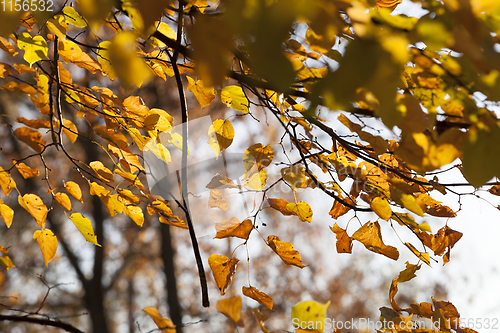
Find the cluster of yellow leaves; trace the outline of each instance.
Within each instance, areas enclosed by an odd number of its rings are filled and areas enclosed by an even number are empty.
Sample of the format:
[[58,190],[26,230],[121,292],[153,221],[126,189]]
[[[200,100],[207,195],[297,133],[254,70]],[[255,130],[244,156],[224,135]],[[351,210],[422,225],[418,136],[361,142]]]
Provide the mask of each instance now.
[[293,215],[297,215],[301,222],[312,222],[312,217],[313,213],[311,208],[309,204],[305,202],[291,203],[283,199],[268,198],[268,202],[271,207],[277,210],[286,216]]

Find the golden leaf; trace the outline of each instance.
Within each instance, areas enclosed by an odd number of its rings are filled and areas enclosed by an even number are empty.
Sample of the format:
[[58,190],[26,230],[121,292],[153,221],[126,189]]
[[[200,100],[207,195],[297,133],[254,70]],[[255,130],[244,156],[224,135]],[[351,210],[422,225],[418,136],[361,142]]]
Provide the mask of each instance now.
[[244,179],[244,186],[248,187],[254,190],[258,191],[262,190],[265,186],[267,179],[268,175],[266,170],[260,170],[260,171],[253,173],[249,173],[245,174]]
[[274,151],[269,145],[263,146],[260,142],[249,147],[245,152],[243,158],[244,168],[246,173],[256,167],[259,171],[264,168],[270,165],[272,161],[274,155]]
[[323,304],[313,300],[298,303],[292,307],[291,317],[293,322],[304,323],[313,323],[314,327],[313,331],[318,331],[322,333],[325,326],[326,313],[331,301]]
[[385,245],[382,240],[382,237],[379,222],[367,222],[352,235],[351,239],[356,240],[362,243],[369,250],[376,253],[382,254],[394,260],[397,260],[399,256],[398,250],[394,247]]
[[45,229],[43,230],[36,230],[34,234],[33,238],[37,240],[43,256],[46,266],[48,266],[48,263],[54,259],[57,250],[58,244],[57,238],[50,229]]
[[280,212],[285,216],[296,215],[295,213],[287,209],[288,201],[284,200],[285,199],[268,198],[267,200],[270,206],[276,210]]
[[1,166],[0,168],[0,185],[5,195],[8,196],[13,189],[16,188],[16,184],[14,180],[10,177],[10,174],[5,171]]
[[240,327],[244,326],[243,319],[242,321],[241,316],[242,300],[240,296],[236,296],[231,298],[225,299],[221,299],[217,302],[216,306],[217,310],[236,323]]
[[[342,204],[339,200],[335,200],[333,205],[329,213],[330,216],[334,219],[336,219],[341,216],[347,213],[351,208]],[[349,197],[345,198],[341,195],[339,195],[340,198],[352,204],[354,204],[353,200]]]
[[124,204],[127,205],[134,204],[138,204],[140,203],[140,199],[130,191],[131,190],[120,188],[115,189],[118,193],[118,200]]
[[109,48],[111,44],[111,41],[104,41],[99,44],[99,49],[97,50],[97,54],[98,58],[97,59],[99,63],[102,67],[103,75],[107,75],[110,80],[115,80],[117,77],[115,70],[111,64],[110,59],[110,55]]
[[79,185],[76,183],[72,181],[69,181],[64,183],[64,186],[67,192],[71,195],[76,199],[82,203],[83,203],[82,197],[82,193]]
[[40,197],[34,194],[25,194],[22,198],[19,194],[18,198],[19,204],[31,214],[35,219],[40,228],[45,229],[45,221],[49,210],[48,210],[46,206],[40,198]]
[[389,220],[392,215],[392,211],[388,202],[385,198],[380,197],[376,197],[371,201],[370,205],[371,209],[381,218],[387,221]]
[[126,206],[119,200],[119,194],[112,194],[114,195],[109,195],[102,197],[100,197],[103,202],[107,207],[111,216],[114,216],[121,213],[125,210]]
[[284,180],[291,186],[294,191],[299,188],[304,188],[308,185],[306,185],[306,181],[305,168],[293,165],[293,166],[288,167],[284,168],[281,170],[281,174]]
[[268,295],[260,291],[256,288],[251,286],[249,287],[243,286],[242,289],[243,295],[244,295],[255,300],[259,303],[265,306],[270,310],[274,309],[273,308],[273,302],[272,298],[268,296]]
[[10,207],[2,203],[0,203],[0,214],[4,221],[8,229],[12,224],[14,212]]
[[97,238],[94,232],[91,222],[88,218],[86,218],[79,213],[74,213],[69,217],[87,241],[100,247],[102,246],[97,242]]
[[129,216],[138,226],[142,227],[142,226],[144,222],[144,216],[143,212],[141,208],[136,206],[126,206],[124,210],[125,215]]
[[18,52],[16,51],[14,46],[6,39],[5,38],[0,36],[0,49],[1,49],[13,56],[17,55]]
[[202,108],[208,106],[215,97],[215,91],[213,87],[207,86],[202,82],[204,81],[199,80],[195,82],[190,76],[187,76],[188,81],[189,85],[188,86],[188,90],[193,93]]
[[247,240],[251,231],[253,230],[253,225],[251,221],[247,219],[240,223],[239,219],[235,217],[231,218],[232,219],[225,220],[219,223],[215,223],[215,228],[217,232],[215,238],[220,239],[230,237],[236,237]]
[[222,211],[226,211],[228,209],[229,205],[227,201],[225,200],[220,192],[214,189],[210,190],[210,195],[208,205],[209,208],[213,208],[215,207],[221,209]]
[[113,178],[113,174],[109,169],[105,167],[101,161],[92,161],[94,162],[90,162],[89,166],[92,168],[101,179],[107,182],[111,181]]
[[301,201],[296,204],[294,203],[288,203],[286,206],[287,210],[288,210],[293,213],[299,217],[300,221],[305,222],[312,222],[312,218],[313,212],[309,204]]
[[208,132],[209,138],[208,143],[218,158],[221,152],[230,146],[233,140],[235,134],[233,126],[229,120],[225,120],[217,119],[210,127]]
[[418,265],[409,264],[409,262],[406,262],[406,269],[400,272],[398,276],[398,283],[402,283],[410,280],[416,277],[415,272],[420,269],[420,267],[422,266]]
[[67,210],[70,211],[72,210],[71,202],[67,194],[63,193],[56,193],[54,196],[57,202]]
[[[42,128],[49,128],[51,127],[50,122],[46,119],[41,119],[43,118],[37,119],[27,119],[23,117],[17,116],[17,121],[29,127],[37,129]],[[40,80],[42,76],[41,76],[40,75],[39,80],[40,82]],[[44,77],[46,78],[46,76],[43,76]]]
[[151,306],[143,309],[142,311],[146,312],[153,320],[159,329],[164,333],[175,333],[176,331],[175,327],[176,327],[171,320],[162,316],[157,309],[157,308]]
[[66,23],[63,15],[56,15],[45,22],[48,29],[62,40],[66,39],[66,32],[67,32],[69,27],[68,27],[67,23]]
[[13,263],[10,257],[8,256],[0,256],[0,263],[5,267],[7,271],[14,267],[16,267]]
[[302,268],[307,267],[302,264],[301,257],[300,253],[294,249],[292,243],[280,241],[278,237],[273,235],[267,236],[267,243],[276,254],[288,265],[293,265]]
[[39,176],[39,170],[35,168],[31,168],[23,163],[19,163],[15,165],[19,172],[25,179]]
[[352,241],[345,230],[341,228],[335,223],[330,229],[336,234],[336,241],[337,239],[336,248],[338,253],[351,253],[352,251]]
[[210,267],[217,285],[222,295],[224,295],[227,288],[231,282],[233,276],[234,276],[237,264],[239,261],[238,259],[234,258],[229,259],[227,256],[213,254],[209,256],[208,261]]
[[31,129],[27,127],[21,127],[14,130],[14,135],[21,141],[25,143],[38,153],[41,153],[44,148],[46,144],[41,135],[40,132]]
[[66,22],[80,28],[84,28],[87,26],[87,22],[85,20],[74,8],[69,6],[65,6],[63,9],[64,16],[66,17]]
[[206,186],[206,188],[210,189],[214,189],[221,188],[219,189],[230,188],[240,188],[240,186],[235,184],[233,181],[226,177],[225,177],[218,174],[212,178],[210,182]]

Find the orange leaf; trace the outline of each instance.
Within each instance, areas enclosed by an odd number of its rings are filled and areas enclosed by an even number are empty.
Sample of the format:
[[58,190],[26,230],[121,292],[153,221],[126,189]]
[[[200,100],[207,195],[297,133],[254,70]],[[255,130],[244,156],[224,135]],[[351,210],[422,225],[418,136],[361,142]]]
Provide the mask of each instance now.
[[373,252],[382,254],[394,260],[397,260],[399,256],[398,250],[394,247],[385,245],[382,240],[382,237],[379,222],[368,222],[365,224],[355,232],[351,238],[360,242],[369,250]]
[[273,301],[271,297],[270,297],[266,294],[260,291],[256,288],[251,286],[247,287],[243,286],[242,289],[243,295],[244,295],[255,300],[259,303],[265,306],[271,310],[273,309]]
[[72,209],[71,202],[67,194],[63,193],[56,193],[54,196],[54,197],[58,203],[62,205],[65,209],[71,211]]
[[208,204],[209,209],[210,208],[218,208],[224,211],[228,210],[229,205],[227,201],[225,200],[220,192],[216,190],[210,190],[210,196]]
[[47,229],[42,230],[36,230],[33,237],[37,240],[43,256],[46,266],[48,266],[48,263],[53,260],[55,256],[58,244],[57,238],[56,237],[51,230]]
[[22,198],[19,194],[18,198],[19,204],[31,214],[35,219],[40,228],[45,229],[45,223],[46,217],[48,213],[48,210],[46,206],[40,198],[40,197],[34,194],[25,194]]
[[221,299],[217,302],[216,306],[217,310],[236,323],[240,327],[244,326],[243,319],[242,321],[241,316],[242,300],[240,296],[236,296],[231,298],[225,299]]
[[173,215],[176,220],[176,221],[166,219],[164,216],[160,216],[159,219],[160,222],[166,224],[181,228],[187,230],[188,228],[186,224],[178,217],[174,215]]
[[418,265],[409,264],[409,262],[406,262],[406,269],[400,272],[398,276],[398,283],[402,283],[410,280],[416,277],[415,272],[420,269],[420,267],[422,266]]
[[38,153],[41,153],[44,148],[46,144],[41,135],[40,132],[31,129],[27,127],[19,127],[14,132],[15,136],[21,141],[25,143]]
[[27,119],[23,117],[19,117],[18,115],[17,120],[17,121],[29,127],[37,129],[42,128],[50,128],[51,126],[49,121],[45,119]]
[[101,161],[92,161],[94,162],[90,162],[89,166],[94,170],[101,179],[107,182],[111,181],[113,178],[113,174],[109,169],[105,167]]
[[288,265],[294,265],[300,268],[307,267],[302,264],[301,257],[300,253],[294,249],[293,245],[288,242],[284,242],[280,241],[278,237],[273,235],[267,236],[267,243],[276,254]]
[[35,177],[39,176],[39,170],[35,168],[31,168],[23,163],[19,163],[15,165],[21,175],[26,179],[28,178]]
[[352,251],[352,241],[345,230],[341,228],[335,223],[330,229],[336,234],[336,241],[337,239],[336,248],[338,253],[351,253]]
[[167,333],[175,333],[176,331],[175,327],[176,327],[170,319],[163,317],[155,307],[150,306],[143,309],[143,311],[147,313],[154,321],[157,326],[162,332]]
[[431,317],[433,313],[432,304],[425,302],[423,302],[419,304],[415,303],[411,303],[410,306],[412,308],[409,308],[405,309],[405,311],[412,314],[416,314],[422,317],[427,318],[431,318]]
[[208,262],[213,274],[215,280],[218,287],[221,292],[221,295],[224,295],[226,289],[231,282],[233,276],[234,276],[237,264],[239,260],[235,258],[229,259],[227,256],[211,254],[208,259]]
[[239,219],[234,217],[232,218],[215,224],[215,228],[217,232],[216,236],[214,238],[220,239],[230,237],[236,237],[247,240],[251,231],[253,230],[253,225],[251,221],[247,219],[240,223]]
[[376,4],[375,7],[376,9],[385,8],[389,8],[393,9],[401,3],[402,3],[402,0],[376,0]]
[[[347,213],[351,208],[347,207],[337,200],[336,199],[329,213],[330,216],[334,219],[336,219],[341,216]],[[340,198],[350,203],[354,203],[353,202],[351,198],[345,198],[341,195],[340,194]]]
[[82,197],[82,193],[80,188],[78,184],[72,181],[68,181],[70,182],[65,182],[64,184],[66,191],[76,199],[81,202],[83,203]]
[[397,311],[401,311],[401,309],[394,299],[396,294],[398,291],[398,286],[397,288],[398,280],[397,278],[393,280],[392,281],[389,292],[389,297],[392,308]]
[[291,215],[295,215],[295,213],[287,209],[287,207],[288,201],[282,199],[268,198],[268,202],[271,207],[280,212],[284,215],[287,216]]
[[13,56],[17,55],[18,52],[16,51],[14,46],[7,40],[3,37],[0,36],[0,49],[1,49]]

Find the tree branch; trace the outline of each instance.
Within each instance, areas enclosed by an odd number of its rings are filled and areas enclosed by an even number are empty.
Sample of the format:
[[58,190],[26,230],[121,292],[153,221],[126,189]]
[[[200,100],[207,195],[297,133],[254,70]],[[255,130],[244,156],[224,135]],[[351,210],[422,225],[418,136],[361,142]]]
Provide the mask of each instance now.
[[45,326],[49,326],[59,328],[68,332],[77,333],[84,333],[84,332],[73,326],[69,324],[64,322],[47,319],[29,317],[25,316],[5,315],[0,315],[0,321],[24,322],[29,323],[37,324]]

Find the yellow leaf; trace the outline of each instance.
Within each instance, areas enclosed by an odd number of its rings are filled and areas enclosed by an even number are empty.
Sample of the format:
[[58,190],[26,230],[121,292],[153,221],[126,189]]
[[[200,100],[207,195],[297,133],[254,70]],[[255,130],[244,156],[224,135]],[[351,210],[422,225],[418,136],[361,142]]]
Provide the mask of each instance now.
[[245,152],[243,158],[244,168],[246,173],[255,168],[260,171],[262,169],[270,165],[273,159],[274,151],[269,145],[263,146],[260,142],[249,147]]
[[188,81],[189,85],[188,86],[188,90],[193,93],[202,108],[206,106],[210,105],[211,101],[215,98],[215,91],[213,87],[207,86],[202,82],[204,81],[199,80],[195,82],[190,76],[187,76]]
[[144,216],[143,212],[141,208],[136,206],[127,206],[124,210],[125,215],[129,216],[138,226],[142,227],[142,226],[144,222]]
[[222,151],[229,147],[233,140],[235,134],[233,126],[229,120],[225,120],[217,119],[210,127],[208,132],[209,138],[208,143],[216,155],[218,157]]
[[229,107],[237,111],[245,113],[249,113],[249,102],[242,88],[238,86],[233,85],[227,86],[222,89],[220,95],[221,101]]
[[77,200],[83,203],[82,197],[82,193],[80,188],[78,184],[72,181],[69,181],[64,183],[64,186],[67,192],[71,195]]
[[132,153],[130,149],[126,143],[121,141],[116,144],[112,143],[108,144],[108,149],[115,157],[119,159],[121,165],[129,172],[134,173],[139,170],[145,170],[140,163],[137,155]]
[[227,201],[225,200],[220,192],[216,190],[210,190],[210,196],[209,200],[208,205],[209,208],[213,208],[215,207],[225,211],[228,209],[229,205]]
[[1,256],[0,259],[0,263],[5,267],[7,271],[14,267],[16,267],[13,263],[10,257],[8,256]]
[[208,261],[210,267],[217,285],[222,295],[224,295],[227,288],[231,282],[233,276],[234,276],[237,264],[239,261],[238,259],[234,258],[229,259],[227,256],[213,254],[209,256]]
[[273,301],[271,297],[270,297],[266,294],[260,291],[256,288],[251,286],[247,287],[243,286],[242,289],[243,295],[244,295],[255,300],[259,303],[265,306],[270,310],[274,309],[273,308]]
[[97,243],[97,238],[94,232],[91,222],[88,218],[86,218],[79,213],[74,213],[69,217],[87,241],[100,247],[101,245]]
[[175,333],[176,331],[175,327],[176,327],[171,320],[162,316],[157,309],[157,308],[151,306],[143,309],[143,311],[147,313],[152,318],[159,329],[164,333]]
[[46,21],[46,25],[48,29],[62,40],[66,38],[66,32],[68,31],[68,27],[67,23],[66,23],[63,15],[57,15],[53,17]]
[[118,193],[118,200],[124,204],[127,205],[135,204],[139,204],[140,203],[140,199],[130,191],[131,190],[120,188],[115,189]]
[[387,221],[389,220],[392,215],[392,211],[388,202],[386,199],[380,197],[376,197],[371,201],[370,205],[371,209],[381,218]]
[[394,247],[385,245],[382,240],[380,226],[378,222],[367,222],[353,234],[351,238],[360,242],[369,250],[376,253],[382,254],[394,260],[397,260],[399,256],[398,250]]
[[114,195],[101,197],[101,200],[104,202],[108,209],[111,216],[114,216],[121,213],[125,210],[126,206],[119,200],[119,195],[117,194],[112,194]]
[[0,205],[0,214],[4,221],[8,229],[12,224],[14,212],[10,207],[2,203]]
[[275,209],[282,213],[285,216],[296,215],[295,213],[289,210],[288,211],[287,205],[289,204],[287,200],[282,199],[268,198],[268,200],[267,200],[270,206]]
[[39,170],[35,168],[31,168],[23,163],[19,163],[15,165],[21,175],[26,179],[28,178],[35,177],[39,176]]
[[40,197],[34,194],[26,194],[22,197],[18,195],[18,200],[21,206],[29,212],[35,219],[40,228],[45,229],[45,223],[46,217],[49,211],[46,206],[40,198]]
[[125,87],[129,87],[133,85],[140,87],[144,81],[151,77],[153,73],[145,63],[136,53],[136,43],[137,35],[130,31],[122,31],[113,38],[109,47],[109,59],[117,75],[121,82]]
[[352,241],[345,230],[341,228],[335,223],[333,227],[329,228],[336,234],[336,238],[337,242],[336,245],[337,253],[351,253],[352,251]]
[[76,126],[72,121],[65,119],[63,119],[63,133],[67,136],[69,140],[73,143],[77,140],[78,136],[78,130]]
[[67,40],[59,40],[59,54],[64,61],[68,63],[72,63],[81,68],[85,69],[89,71],[93,74],[101,70],[101,65],[92,57],[88,54],[82,51],[80,47],[75,43],[71,41]]
[[300,252],[296,251],[291,243],[287,242],[282,242],[277,236],[271,235],[267,237],[267,243],[276,254],[288,265],[294,265],[300,268],[307,267],[302,264]]
[[[330,300],[329,302],[323,304],[312,300],[310,301],[305,301],[295,305],[292,308],[291,317],[293,323],[305,323],[307,324],[312,323],[313,331],[323,332],[325,325],[326,313],[328,308],[330,304]],[[299,328],[300,326],[294,327]]]
[[115,80],[117,77],[115,70],[111,64],[110,58],[110,54],[109,49],[111,45],[111,41],[104,41],[99,44],[99,49],[97,50],[97,54],[98,58],[97,59],[99,63],[102,67],[103,73],[105,75],[111,80]]
[[85,20],[74,8],[69,6],[65,6],[63,9],[64,16],[66,17],[66,22],[80,28],[84,28],[88,25],[87,24]]
[[15,48],[8,40],[3,37],[0,36],[0,49],[1,49],[8,53],[12,56],[14,56],[18,53]]
[[71,211],[72,209],[71,202],[68,196],[64,193],[56,193],[54,196],[57,202],[67,210]]
[[[429,253],[425,252],[421,252],[416,249],[411,243],[406,242],[405,244],[417,257],[428,265],[431,266],[430,263],[430,257]],[[397,282],[403,282],[401,281],[397,280],[399,281]]]
[[47,58],[48,46],[45,40],[42,36],[38,35],[32,38],[28,32],[23,32],[18,38],[17,43],[19,48],[25,51],[24,55],[24,59],[31,65],[36,62],[43,59]]
[[21,141],[25,143],[38,153],[41,153],[44,148],[46,144],[41,135],[40,132],[31,129],[27,127],[21,127],[14,130],[14,135]]
[[215,228],[217,232],[215,238],[220,239],[230,237],[236,237],[247,240],[251,231],[253,230],[253,225],[251,221],[247,219],[240,223],[239,219],[235,217],[215,224]]
[[267,180],[268,175],[266,170],[260,170],[260,171],[249,174],[245,174],[244,183],[244,185],[254,190],[259,191],[263,189],[265,187]]
[[312,218],[313,212],[309,204],[301,201],[296,204],[294,203],[288,203],[286,206],[287,210],[291,211],[292,212],[299,217],[300,221],[305,222],[312,222]]
[[406,269],[400,272],[398,278],[398,283],[402,283],[410,280],[416,277],[415,272],[420,269],[421,266],[419,265],[413,265],[408,263],[410,262],[406,262]]
[[96,173],[101,179],[107,182],[111,181],[113,178],[113,174],[109,169],[105,167],[101,161],[94,161],[89,164],[89,165]]
[[284,168],[281,170],[281,174],[284,180],[291,186],[294,191],[299,188],[305,188],[306,186],[306,180],[305,169],[302,167],[296,166],[295,165],[288,167]]
[[[160,22],[156,21],[154,24],[155,29],[160,32],[165,36],[169,38],[174,40],[178,37],[176,31],[171,28],[168,24],[164,22]],[[151,37],[150,40],[152,45],[161,49],[165,48],[166,46],[167,45],[154,37]]]
[[0,185],[5,195],[8,196],[13,189],[16,188],[16,184],[12,178],[10,176],[1,166],[0,168]]
[[51,230],[47,229],[42,230],[36,230],[34,234],[33,238],[37,240],[43,256],[46,266],[48,266],[48,263],[54,259],[58,246],[58,242],[56,237]]
[[242,300],[240,296],[236,296],[231,298],[225,299],[221,299],[217,302],[216,306],[217,310],[236,323],[240,327],[244,326],[243,319],[242,321],[241,316]]

